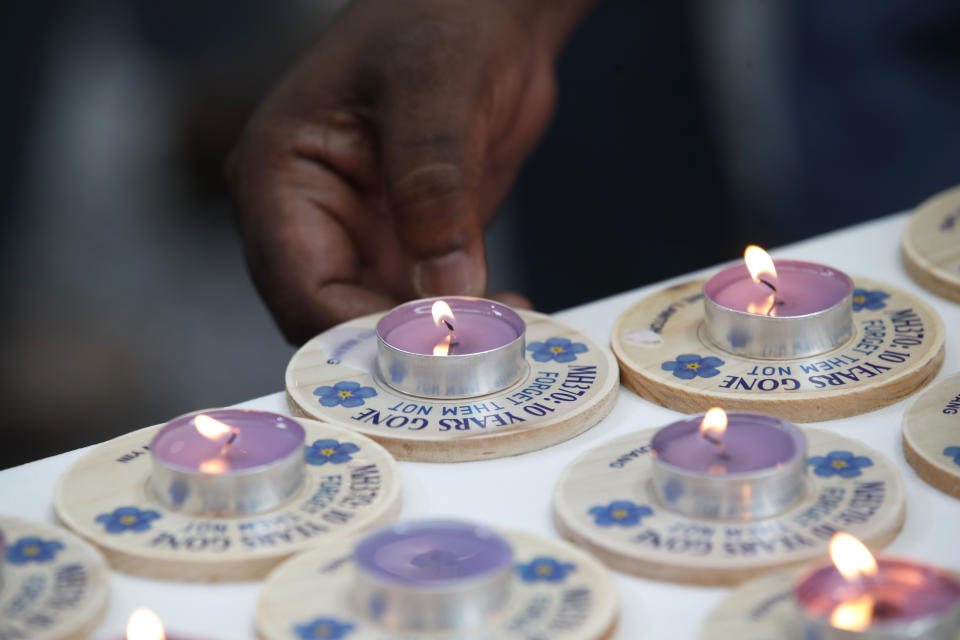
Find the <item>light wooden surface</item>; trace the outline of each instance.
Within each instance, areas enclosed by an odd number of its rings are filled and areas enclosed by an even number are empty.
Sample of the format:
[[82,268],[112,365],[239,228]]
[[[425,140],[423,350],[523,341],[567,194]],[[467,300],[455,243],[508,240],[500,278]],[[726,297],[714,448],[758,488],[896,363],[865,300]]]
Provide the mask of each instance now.
[[960,498],[960,373],[955,373],[923,392],[915,401],[906,413],[903,422],[903,448],[906,459],[925,482],[950,495]]
[[919,205],[911,216],[903,232],[901,248],[904,265],[912,277],[925,288],[951,300],[960,301],[960,187],[955,187],[929,199]]
[[[262,578],[279,562],[300,551],[390,521],[399,513],[401,494],[400,477],[394,460],[380,445],[358,434],[311,420],[301,419],[309,443],[323,438],[353,443],[359,448],[346,463],[306,464],[306,481],[294,497],[276,509],[252,516],[224,518],[192,516],[171,511],[158,504],[147,489],[152,461],[146,447],[161,425],[141,429],[98,446],[73,464],[59,479],[54,500],[57,516],[68,527],[103,549],[113,569],[139,575],[175,580],[223,581]],[[139,512],[130,518],[144,520],[145,526],[110,532],[105,522],[118,508],[135,507]]]
[[353,627],[347,636],[351,640],[411,640],[417,638],[436,640],[532,640],[540,638],[563,640],[601,640],[611,633],[616,622],[618,601],[612,581],[606,569],[590,556],[561,541],[523,532],[507,531],[501,533],[513,546],[515,565],[519,567],[537,558],[549,558],[561,565],[562,577],[553,581],[523,579],[519,571],[515,571],[508,602],[490,627],[472,631],[468,636],[455,633],[390,633],[367,620],[356,612],[350,598],[356,570],[350,558],[355,541],[347,540],[296,556],[279,567],[267,578],[257,607],[256,622],[259,636],[265,640],[299,640],[294,628],[322,617]]
[[[69,640],[85,638],[97,625],[105,612],[109,597],[106,561],[97,550],[82,540],[60,528],[7,516],[0,516],[0,529],[4,532],[8,551],[7,562],[0,565],[2,580],[0,587],[0,638],[15,640]],[[40,539],[40,545],[28,544],[30,539]]]
[[[826,556],[831,535],[840,528],[879,548],[889,543],[899,532],[905,516],[905,494],[900,475],[892,461],[862,443],[824,430],[806,428],[808,457],[825,456],[834,451],[846,451],[869,458],[873,465],[861,467],[854,477],[820,476],[808,465],[806,495],[798,504],[778,516],[757,521],[737,521],[687,517],[660,506],[651,488],[651,457],[648,445],[657,428],[631,433],[593,448],[574,460],[561,474],[554,493],[554,515],[557,529],[567,538],[591,552],[615,569],[654,579],[702,585],[724,585],[737,583],[762,572]],[[625,525],[605,523],[592,515],[591,510],[608,508],[614,501],[625,501],[646,515]]]
[[[527,350],[528,375],[505,391],[478,398],[442,401],[409,396],[387,386],[375,372],[376,342],[375,326],[381,315],[369,316],[339,326],[309,341],[290,359],[285,378],[291,412],[357,431],[378,441],[399,459],[432,462],[455,462],[506,457],[541,449],[576,436],[601,420],[612,409],[618,386],[618,367],[608,349],[587,335],[543,314],[521,311],[527,326],[526,345],[562,337],[587,348],[569,362],[537,362]],[[314,390],[348,380],[376,393],[357,406],[323,406]]]
[[[610,344],[620,363],[623,383],[641,396],[680,412],[697,413],[718,405],[726,409],[774,414],[796,422],[815,422],[868,412],[903,399],[932,380],[943,365],[945,328],[938,314],[916,296],[879,281],[855,277],[856,287],[888,294],[877,309],[863,307],[854,312],[855,335],[848,343],[830,352],[810,358],[791,360],[768,360],[747,358],[727,353],[707,340],[702,329],[703,320],[702,279],[678,284],[640,300],[621,315],[614,326]],[[663,366],[688,353],[722,364],[701,369],[711,375],[682,379]]]
[[[804,640],[800,614],[792,595],[792,588],[810,567],[802,569],[776,572],[762,576],[743,584],[721,601],[707,616],[700,631],[700,640]],[[960,639],[960,630],[955,637]]]
[[[585,433],[548,448],[520,456],[449,465],[413,462],[399,462],[404,487],[403,518],[445,517],[478,520],[501,529],[520,529],[545,536],[558,536],[552,523],[551,498],[558,474],[578,455],[615,437],[675,421],[682,414],[650,402],[622,386],[611,414]],[[225,640],[251,640],[255,637],[254,614],[262,583],[257,581],[202,583],[159,580],[110,570],[111,601],[106,616],[94,635],[96,639],[120,638],[132,609],[148,604],[161,616],[173,636]],[[816,425],[870,445],[896,463],[905,484],[910,516],[888,550],[939,565],[960,568],[956,531],[960,530],[960,501],[925,484],[904,460],[901,444],[901,422],[908,403],[903,401],[874,411]],[[904,269],[899,256],[899,242],[907,215],[894,215],[772,251],[775,258],[791,258],[831,264],[851,274],[861,274],[909,291],[937,310],[950,330],[944,371],[960,371],[960,342],[953,329],[960,326],[960,306],[918,287]],[[687,585],[653,580],[615,570],[611,571],[622,606],[614,640],[689,640],[697,637],[705,616],[730,592],[729,588]],[[70,464],[92,449],[87,448],[39,460],[24,466],[0,471],[0,512],[51,523],[55,520],[51,506],[57,479]],[[720,266],[685,274],[669,281],[644,284],[643,274],[636,273],[638,289],[558,313],[557,319],[591,336],[598,343],[607,343],[617,317],[637,302],[671,285],[709,276]],[[242,407],[281,412],[288,411],[278,372],[278,392],[242,402]],[[678,251],[675,268],[682,271],[686,257]],[[249,348],[255,362],[256,345],[236,345],[241,349]],[[587,252],[582,259],[599,259]]]

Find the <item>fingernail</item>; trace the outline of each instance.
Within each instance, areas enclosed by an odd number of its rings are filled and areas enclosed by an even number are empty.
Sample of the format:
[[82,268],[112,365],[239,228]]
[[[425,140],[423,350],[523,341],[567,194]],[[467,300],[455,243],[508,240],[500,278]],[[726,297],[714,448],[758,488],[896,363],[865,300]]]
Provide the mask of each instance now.
[[481,265],[464,251],[456,251],[444,256],[420,262],[415,265],[413,271],[413,284],[418,295],[422,297],[433,297],[443,295],[463,295],[478,296],[483,294],[484,280]]

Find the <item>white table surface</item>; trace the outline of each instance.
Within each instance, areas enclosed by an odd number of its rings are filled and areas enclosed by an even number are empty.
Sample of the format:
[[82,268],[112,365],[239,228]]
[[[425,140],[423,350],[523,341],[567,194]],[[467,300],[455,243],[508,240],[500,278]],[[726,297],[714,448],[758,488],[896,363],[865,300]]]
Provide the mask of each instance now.
[[[614,411],[595,427],[568,442],[517,457],[457,464],[399,463],[403,480],[403,518],[446,516],[472,519],[492,525],[557,536],[551,522],[550,505],[554,482],[563,467],[582,451],[633,430],[663,425],[676,419],[680,414],[649,402],[622,387]],[[133,608],[147,605],[161,616],[169,632],[211,639],[253,639],[253,618],[259,582],[209,584],[160,581],[111,572],[111,602],[106,616],[94,638],[119,637]],[[817,424],[861,440],[895,460],[905,479],[908,505],[907,523],[889,550],[960,569],[960,501],[939,492],[921,481],[904,459],[900,442],[901,418],[913,399],[909,399],[868,414]],[[775,257],[799,258],[829,264],[856,276],[866,276],[913,292],[939,311],[948,329],[945,364],[938,379],[960,369],[960,306],[923,290],[910,279],[899,259],[899,239],[907,217],[900,213],[772,251]],[[695,638],[706,614],[730,591],[725,588],[700,588],[653,581],[613,572],[622,609],[617,640]],[[80,449],[0,472],[0,513],[53,523],[52,497],[57,476],[86,449]],[[712,269],[641,288],[559,313],[557,317],[607,343],[615,319],[634,302],[670,283],[709,273]],[[288,413],[282,392],[240,403],[245,407]]]

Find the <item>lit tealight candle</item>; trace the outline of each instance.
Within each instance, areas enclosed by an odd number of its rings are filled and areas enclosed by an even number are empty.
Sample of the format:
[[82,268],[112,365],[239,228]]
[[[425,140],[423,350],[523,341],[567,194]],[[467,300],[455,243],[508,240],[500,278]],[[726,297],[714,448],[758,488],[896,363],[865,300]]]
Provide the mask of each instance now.
[[166,424],[155,436],[150,447],[153,463],[150,485],[156,498],[169,509],[195,515],[240,515],[267,511],[287,500],[301,485],[304,475],[304,429],[294,420],[282,415],[265,412],[231,409],[219,409],[179,417]]
[[378,344],[378,369],[384,381],[395,389],[410,394],[434,398],[451,398],[474,397],[496,392],[513,384],[524,373],[525,323],[515,311],[500,303],[478,298],[449,297],[441,299],[420,300],[401,305],[384,316],[377,324]]
[[512,570],[513,551],[506,540],[485,527],[455,521],[423,521],[392,526],[368,536],[357,545],[353,556],[357,567],[356,601],[361,610],[384,627],[394,631],[461,630],[475,628],[493,619],[507,600]]
[[654,490],[660,502],[670,509],[688,516],[730,519],[758,519],[772,516],[789,508],[804,494],[805,485],[806,437],[796,426],[778,417],[746,413],[727,413],[715,407],[705,414],[673,423],[659,430],[650,442],[653,456],[652,478]]
[[767,358],[799,358],[826,352],[846,342],[853,335],[852,304],[853,282],[846,274],[823,265],[795,260],[772,260],[766,252],[754,245],[746,249],[744,262],[724,269],[708,280],[704,286],[707,337],[719,347],[736,354]]
[[952,576],[938,569],[906,560],[882,558],[877,561],[860,541],[847,533],[836,533],[831,541],[830,552],[832,563],[816,569],[801,579],[793,591],[804,625],[804,638],[811,640],[902,640],[922,638],[929,640],[956,640],[960,631],[960,583]]

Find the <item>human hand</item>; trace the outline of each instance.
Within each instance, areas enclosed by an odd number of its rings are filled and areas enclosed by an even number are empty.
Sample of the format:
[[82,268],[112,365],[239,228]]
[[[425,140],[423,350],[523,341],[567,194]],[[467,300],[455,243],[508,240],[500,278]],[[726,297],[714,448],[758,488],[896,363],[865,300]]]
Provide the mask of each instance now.
[[[547,124],[554,100],[553,63],[559,44],[590,0],[356,0],[299,64],[288,73],[252,118],[228,164],[249,266],[256,285],[287,338],[297,344],[335,323],[392,306],[403,299],[441,295],[483,295],[486,288],[486,266],[482,233],[523,160]],[[524,299],[514,296],[509,303],[524,305]]]

